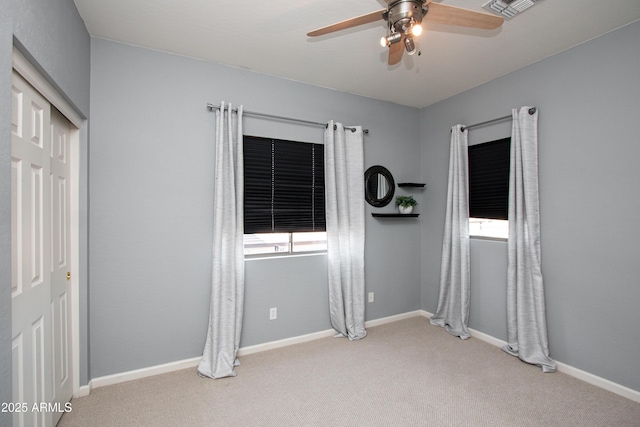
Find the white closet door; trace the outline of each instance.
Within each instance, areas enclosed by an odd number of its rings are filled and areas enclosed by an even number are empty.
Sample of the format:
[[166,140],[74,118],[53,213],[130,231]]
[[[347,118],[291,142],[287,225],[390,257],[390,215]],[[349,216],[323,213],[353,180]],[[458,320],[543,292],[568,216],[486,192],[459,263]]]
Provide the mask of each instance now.
[[33,411],[33,405],[51,401],[52,388],[51,373],[51,308],[50,239],[50,170],[49,165],[50,149],[50,104],[18,75],[14,72],[12,82],[12,287],[13,384],[14,403],[25,403],[26,412],[17,412],[14,416],[14,426],[50,426],[52,421],[51,414],[45,411]]
[[[50,212],[51,224],[51,302],[52,324],[52,369],[53,391],[52,402],[59,408],[64,408],[65,404],[71,400],[73,393],[72,375],[71,320],[71,278],[70,200],[70,151],[71,125],[58,110],[51,107],[51,142],[50,165],[51,208]],[[53,415],[53,425],[58,422],[63,413],[55,411]]]
[[70,190],[70,139],[71,125],[55,108],[15,71],[12,80],[12,270],[13,404],[20,404],[14,414],[14,426],[51,426],[57,423],[61,415],[60,409],[71,399],[73,390],[72,369],[71,293],[69,277],[71,269]]

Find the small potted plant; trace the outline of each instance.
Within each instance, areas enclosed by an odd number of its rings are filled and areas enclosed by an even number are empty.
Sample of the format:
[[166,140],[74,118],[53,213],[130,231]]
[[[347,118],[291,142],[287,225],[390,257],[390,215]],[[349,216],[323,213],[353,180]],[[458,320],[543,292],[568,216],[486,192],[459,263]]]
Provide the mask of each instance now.
[[413,210],[414,206],[418,206],[418,202],[411,196],[397,195],[395,201],[395,203],[399,210],[400,214],[410,214]]

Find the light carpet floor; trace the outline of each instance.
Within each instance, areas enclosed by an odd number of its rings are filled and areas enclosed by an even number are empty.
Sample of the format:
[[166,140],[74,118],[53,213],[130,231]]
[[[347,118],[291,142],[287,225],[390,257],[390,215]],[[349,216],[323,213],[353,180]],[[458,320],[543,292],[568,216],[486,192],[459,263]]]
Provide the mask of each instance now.
[[88,396],[72,400],[73,410],[62,417],[59,427],[91,426],[422,426],[640,426],[640,404],[561,373],[542,373],[540,368],[523,363],[494,346],[473,338],[463,341],[430,324],[424,316],[369,328],[366,339],[353,342],[343,338],[327,338],[241,357],[242,366],[237,367],[237,377],[216,380],[200,378],[194,368],[96,389]]

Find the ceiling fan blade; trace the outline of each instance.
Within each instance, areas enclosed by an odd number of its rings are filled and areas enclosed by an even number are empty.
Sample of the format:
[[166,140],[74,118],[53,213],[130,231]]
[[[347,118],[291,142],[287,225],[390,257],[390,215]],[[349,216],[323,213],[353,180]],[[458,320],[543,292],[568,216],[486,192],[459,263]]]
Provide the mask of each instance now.
[[383,16],[387,9],[383,9],[367,14],[363,15],[343,21],[324,27],[312,31],[306,34],[307,36],[312,37],[324,35],[329,33],[362,25],[384,19]]
[[388,65],[394,65],[400,62],[402,58],[404,51],[404,34],[401,40],[389,46],[389,50]]
[[428,11],[424,19],[430,22],[490,30],[500,27],[504,21],[504,18],[496,16],[438,3],[428,3]]

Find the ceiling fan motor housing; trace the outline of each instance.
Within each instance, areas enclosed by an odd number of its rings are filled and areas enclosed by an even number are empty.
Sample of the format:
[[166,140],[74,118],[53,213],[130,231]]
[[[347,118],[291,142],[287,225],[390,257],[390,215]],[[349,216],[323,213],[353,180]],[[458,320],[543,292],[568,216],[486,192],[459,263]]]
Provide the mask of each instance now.
[[388,7],[388,12],[386,19],[388,20],[389,28],[392,32],[405,32],[409,30],[413,24],[420,24],[422,20],[424,10],[423,9],[424,0],[397,0],[389,2]]

